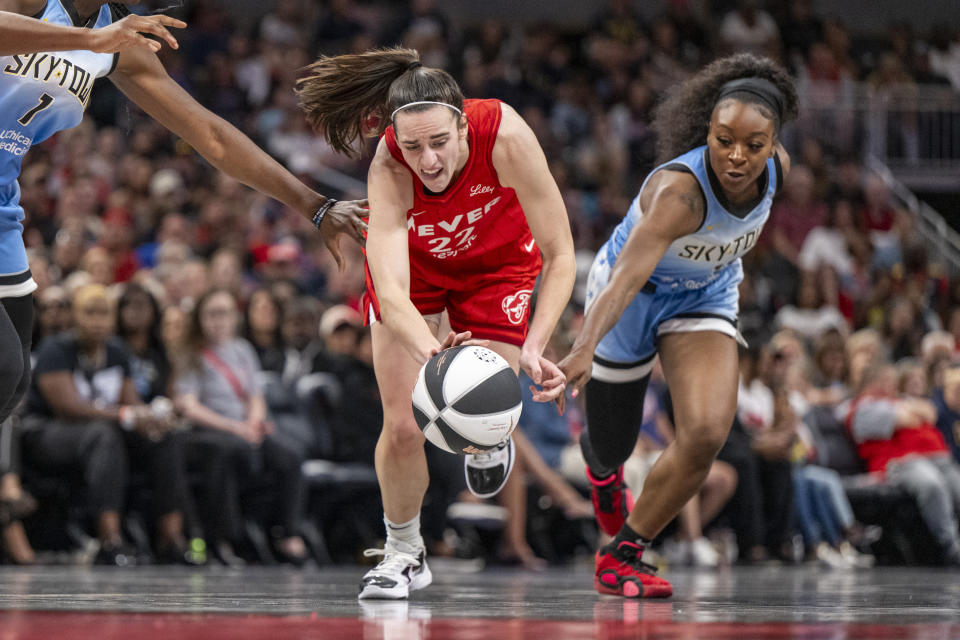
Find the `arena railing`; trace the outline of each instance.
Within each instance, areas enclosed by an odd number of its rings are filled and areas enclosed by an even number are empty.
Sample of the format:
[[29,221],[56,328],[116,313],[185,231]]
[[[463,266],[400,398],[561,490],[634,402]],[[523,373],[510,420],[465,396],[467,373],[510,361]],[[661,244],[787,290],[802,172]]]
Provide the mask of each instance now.
[[913,190],[960,194],[960,94],[947,85],[895,84],[877,85],[844,81],[832,82],[813,82],[801,77],[799,81],[800,111],[796,131],[801,137],[810,136],[820,141],[825,151],[836,157],[860,157],[865,168],[881,177],[904,208],[914,214],[918,230],[927,245],[930,262],[940,264],[952,278],[960,275],[960,234],[949,225],[941,214],[917,197]]

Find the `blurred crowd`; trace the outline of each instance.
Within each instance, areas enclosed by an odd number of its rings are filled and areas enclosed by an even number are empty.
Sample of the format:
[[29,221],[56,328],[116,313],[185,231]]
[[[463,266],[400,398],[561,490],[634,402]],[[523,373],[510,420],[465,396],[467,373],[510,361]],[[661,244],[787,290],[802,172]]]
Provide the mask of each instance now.
[[[149,555],[159,562],[351,560],[381,535],[375,479],[326,484],[302,470],[322,459],[343,470],[370,467],[382,417],[367,330],[357,310],[364,280],[361,250],[345,240],[346,269],[339,271],[308,220],[213,170],[186,145],[99,81],[84,123],[30,150],[20,181],[31,270],[37,283],[34,381],[28,401],[5,431],[19,443],[16,466],[0,467],[0,546],[7,561],[29,563],[81,548],[87,561],[130,565]],[[929,258],[913,217],[860,161],[856,123],[838,120],[830,135],[803,116],[782,135],[794,162],[758,246],[746,256],[739,327],[750,346],[742,350],[740,409],[730,437],[702,491],[658,541],[664,563],[715,566],[723,563],[813,560],[832,567],[866,567],[874,562],[960,563],[960,367],[960,284]],[[362,198],[368,153],[355,160],[338,155],[309,130],[297,109],[293,86],[304,65],[318,57],[402,43],[419,51],[425,65],[449,69],[469,97],[498,97],[516,108],[536,132],[567,206],[582,274],[551,349],[554,358],[565,354],[581,322],[585,274],[595,251],[626,210],[656,158],[651,110],[664,92],[719,55],[745,50],[777,58],[795,74],[802,94],[822,96],[856,81],[874,86],[940,84],[960,91],[960,31],[950,24],[922,34],[895,23],[883,34],[857,34],[851,25],[813,13],[810,0],[713,2],[668,0],[661,16],[644,20],[628,0],[607,0],[589,25],[521,24],[501,15],[460,26],[435,1],[385,2],[278,0],[254,23],[233,15],[222,2],[189,2],[179,48],[159,54],[168,72],[203,104],[238,127],[318,191],[339,198]],[[425,505],[424,529],[433,553],[517,561],[529,567],[591,553],[596,537],[576,443],[583,423],[575,401],[566,415],[526,402],[519,468],[529,476],[528,496],[504,496],[499,506],[464,503],[459,459],[431,451],[435,478]],[[643,436],[626,474],[635,490],[672,433],[669,393],[656,374],[646,401]]]

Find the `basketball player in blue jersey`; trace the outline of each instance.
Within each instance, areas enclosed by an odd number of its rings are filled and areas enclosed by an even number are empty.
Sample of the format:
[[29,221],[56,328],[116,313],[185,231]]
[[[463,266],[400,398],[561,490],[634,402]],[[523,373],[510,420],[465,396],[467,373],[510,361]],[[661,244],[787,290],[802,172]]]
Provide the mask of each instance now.
[[[669,95],[656,113],[660,164],[645,181],[627,213],[595,258],[588,281],[586,322],[569,355],[558,364],[577,395],[584,388],[588,428],[581,438],[598,524],[615,539],[596,553],[595,587],[599,592],[633,597],[668,597],[673,587],[642,560],[643,550],[699,489],[732,424],[737,401],[738,375],[738,284],[743,277],[740,257],[755,245],[790,162],[777,137],[783,124],[797,115],[797,95],[790,77],[769,59],[741,54],[715,61]],[[676,437],[652,468],[633,507],[623,483],[622,466],[635,447],[641,421],[643,400],[655,355],[659,354],[674,406]]]
[[186,141],[217,168],[253,188],[280,201],[306,216],[318,227],[326,245],[342,268],[339,235],[346,234],[362,243],[364,201],[340,202],[313,192],[234,127],[200,105],[167,74],[155,53],[162,45],[144,34],[158,37],[174,48],[178,45],[166,27],[185,27],[183,22],[164,16],[131,16],[123,3],[107,3],[100,0],[0,0],[0,303],[0,353],[5,354],[0,367],[0,424],[7,418],[28,386],[30,341],[33,311],[31,292],[37,288],[29,270],[22,237],[23,210],[19,204],[18,176],[23,158],[31,146],[80,123],[95,79],[105,76],[144,111]]

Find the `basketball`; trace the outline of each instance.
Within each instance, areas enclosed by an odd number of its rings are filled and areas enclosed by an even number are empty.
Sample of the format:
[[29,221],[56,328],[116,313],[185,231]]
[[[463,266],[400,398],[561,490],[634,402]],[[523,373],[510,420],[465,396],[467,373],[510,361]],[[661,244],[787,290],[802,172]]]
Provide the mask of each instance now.
[[453,453],[482,453],[495,447],[506,439],[517,425],[522,407],[521,389],[518,378],[505,359],[490,349],[478,346],[458,346],[438,352],[421,368],[412,396],[413,411],[416,421],[428,440],[443,450]]

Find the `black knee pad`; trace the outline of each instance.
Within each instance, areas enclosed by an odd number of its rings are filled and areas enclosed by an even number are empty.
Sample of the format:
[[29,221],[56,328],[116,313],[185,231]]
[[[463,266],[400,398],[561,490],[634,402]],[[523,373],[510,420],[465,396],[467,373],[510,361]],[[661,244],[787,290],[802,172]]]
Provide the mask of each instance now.
[[644,398],[649,379],[649,374],[641,379],[622,383],[613,383],[590,379],[585,388],[587,426],[581,435],[580,443],[587,464],[596,474],[605,475],[614,471],[628,459],[634,450],[642,422]]

